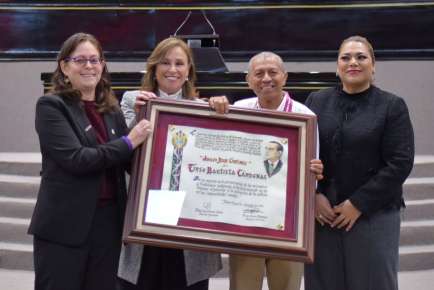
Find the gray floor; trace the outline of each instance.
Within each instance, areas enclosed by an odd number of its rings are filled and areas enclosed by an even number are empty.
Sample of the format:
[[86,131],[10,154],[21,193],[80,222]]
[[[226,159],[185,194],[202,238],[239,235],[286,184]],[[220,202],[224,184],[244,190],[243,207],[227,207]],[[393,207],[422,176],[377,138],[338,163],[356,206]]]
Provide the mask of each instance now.
[[[35,186],[39,184],[40,154],[13,154],[0,152],[0,185],[3,184],[3,188],[0,192],[0,290],[29,290],[33,289],[34,274],[32,270],[31,254],[32,250],[31,237],[25,234],[36,198],[35,194],[36,190]],[[407,204],[407,208],[403,213],[400,250],[401,270],[399,274],[400,290],[427,290],[434,289],[434,230],[434,156],[417,156],[415,167],[405,186]],[[229,286],[227,273],[211,280],[210,285],[210,290],[227,290]],[[25,166],[19,165],[23,158]],[[264,285],[262,290],[268,290],[268,286]],[[25,270],[8,270],[10,269],[27,269]]]
[[[11,270],[0,269],[0,290],[29,290],[33,289],[34,273],[29,271]],[[424,271],[420,271],[400,272],[399,275],[400,290],[427,290],[432,289],[432,285],[434,284],[434,270],[428,270]],[[229,287],[228,279],[224,278],[218,279],[211,279],[210,286],[210,290],[227,290]],[[264,285],[263,290],[268,290],[268,286]],[[302,286],[301,290],[305,289]]]

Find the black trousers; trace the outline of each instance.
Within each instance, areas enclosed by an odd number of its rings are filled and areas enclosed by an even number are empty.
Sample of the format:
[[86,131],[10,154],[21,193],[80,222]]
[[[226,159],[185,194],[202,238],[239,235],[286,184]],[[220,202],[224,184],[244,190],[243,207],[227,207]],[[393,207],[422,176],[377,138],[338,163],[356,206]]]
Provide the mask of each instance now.
[[119,210],[116,204],[110,204],[103,207],[98,207],[96,211],[89,236],[84,244],[77,247],[73,247],[62,245],[34,237],[35,290],[115,290],[117,281],[116,275],[117,271],[121,241],[121,230]]
[[391,209],[378,212],[369,217],[362,216],[348,233],[343,230],[333,229],[328,226],[322,226],[316,222],[315,263],[305,265],[305,290],[398,290],[398,284],[397,274],[398,270],[400,221],[400,213],[398,209]]
[[184,255],[182,250],[156,247],[144,247],[144,249],[139,276],[137,284],[135,285],[120,278],[120,290],[208,290],[208,279],[200,281],[192,285],[187,286],[185,270]]

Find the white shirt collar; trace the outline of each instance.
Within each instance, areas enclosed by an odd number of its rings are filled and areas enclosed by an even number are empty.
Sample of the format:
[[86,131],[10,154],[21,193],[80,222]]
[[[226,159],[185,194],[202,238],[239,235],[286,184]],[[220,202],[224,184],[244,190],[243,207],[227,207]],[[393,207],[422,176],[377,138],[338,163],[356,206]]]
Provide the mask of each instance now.
[[182,87],[180,90],[173,94],[168,94],[163,91],[159,89],[159,97],[168,99],[177,100],[182,99]]
[[267,160],[269,164],[273,169],[276,168],[279,161],[280,160],[276,160],[275,162],[270,161],[272,160]]
[[[289,93],[285,91],[283,91],[283,96],[282,100],[280,104],[276,110],[277,111],[290,111],[289,108],[291,105],[292,100],[290,97]],[[261,109],[259,102],[259,96],[257,99],[257,103],[256,107],[259,109]]]

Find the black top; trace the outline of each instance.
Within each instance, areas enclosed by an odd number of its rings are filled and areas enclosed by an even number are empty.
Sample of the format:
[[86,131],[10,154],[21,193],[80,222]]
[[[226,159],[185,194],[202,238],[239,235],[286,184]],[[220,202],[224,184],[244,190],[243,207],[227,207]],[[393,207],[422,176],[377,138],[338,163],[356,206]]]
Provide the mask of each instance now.
[[403,204],[402,193],[402,185],[412,169],[414,156],[414,135],[407,107],[403,99],[397,96],[373,86],[363,92],[356,94],[346,94],[340,86],[311,93],[305,104],[318,116],[320,148],[320,157],[324,165],[324,172],[325,178],[319,184],[318,190],[326,195],[334,205],[348,199],[364,214],[370,214],[382,209],[390,207],[399,207]]
[[54,95],[41,97],[36,104],[36,112],[35,125],[39,138],[42,157],[42,174],[38,197],[29,228],[29,233],[48,241],[65,245],[76,246],[82,244],[87,238],[97,206],[103,174],[108,169],[115,170],[116,185],[115,192],[119,207],[119,215],[123,217],[126,201],[125,169],[129,166],[132,153],[127,144],[121,137],[127,134],[127,128],[121,110],[103,114],[103,118],[107,131],[108,143],[98,144],[96,133],[80,103]]

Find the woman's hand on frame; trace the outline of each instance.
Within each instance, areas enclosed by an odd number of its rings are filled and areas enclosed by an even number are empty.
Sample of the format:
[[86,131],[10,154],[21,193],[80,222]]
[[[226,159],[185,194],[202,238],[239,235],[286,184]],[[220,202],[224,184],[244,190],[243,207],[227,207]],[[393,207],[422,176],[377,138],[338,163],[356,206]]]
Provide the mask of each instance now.
[[140,110],[141,107],[145,105],[148,100],[157,98],[157,97],[153,92],[145,91],[139,91],[139,93],[136,97],[135,103],[134,105],[134,109],[137,115]]
[[310,162],[310,171],[314,173],[316,177],[317,181],[319,181],[323,179],[324,178],[323,173],[323,169],[324,169],[322,161],[319,159],[312,159]]
[[151,124],[148,120],[144,119],[143,119],[134,126],[131,130],[127,137],[128,137],[132,144],[134,149],[144,142],[148,136],[152,133],[152,128]]

